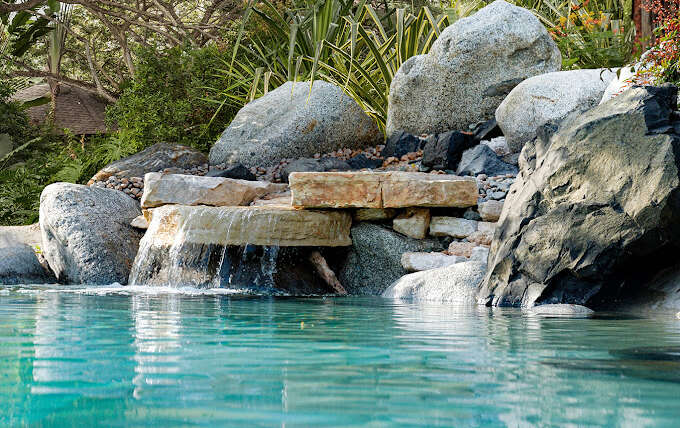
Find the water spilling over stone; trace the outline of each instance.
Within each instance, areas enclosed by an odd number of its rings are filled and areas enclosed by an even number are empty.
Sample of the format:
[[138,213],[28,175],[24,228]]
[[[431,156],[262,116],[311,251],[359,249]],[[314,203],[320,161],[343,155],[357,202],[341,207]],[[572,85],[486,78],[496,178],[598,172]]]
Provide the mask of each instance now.
[[130,284],[139,285],[209,288],[226,287],[250,287],[256,284],[258,288],[277,289],[296,294],[318,293],[329,288],[314,272],[303,253],[307,251],[304,247],[331,247],[352,245],[350,237],[351,215],[343,212],[302,211],[286,207],[219,207],[168,205],[145,212],[150,219],[149,228],[142,242],[130,276]]

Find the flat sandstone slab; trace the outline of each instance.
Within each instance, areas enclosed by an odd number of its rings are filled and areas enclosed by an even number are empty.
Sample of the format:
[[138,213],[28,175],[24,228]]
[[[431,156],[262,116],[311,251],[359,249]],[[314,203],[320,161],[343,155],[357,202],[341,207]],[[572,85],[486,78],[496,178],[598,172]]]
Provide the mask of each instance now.
[[293,206],[301,208],[384,208],[423,207],[456,207],[463,208],[477,205],[478,190],[475,178],[411,172],[299,172],[291,173],[289,177]]
[[305,210],[296,210],[290,207],[253,206],[247,207],[221,207],[167,205],[144,212],[151,218],[148,230],[143,240],[145,245],[172,246],[178,242],[198,244],[232,245],[241,246],[249,244],[264,246],[322,246],[326,247],[349,246],[353,243],[350,238],[351,214],[344,212],[328,212]]
[[250,181],[217,177],[207,177],[177,174],[147,173],[144,180],[144,192],[141,201],[142,208],[150,208],[173,204],[188,205],[233,206],[243,206],[248,205],[256,199],[272,193],[286,191],[287,185],[258,181]]

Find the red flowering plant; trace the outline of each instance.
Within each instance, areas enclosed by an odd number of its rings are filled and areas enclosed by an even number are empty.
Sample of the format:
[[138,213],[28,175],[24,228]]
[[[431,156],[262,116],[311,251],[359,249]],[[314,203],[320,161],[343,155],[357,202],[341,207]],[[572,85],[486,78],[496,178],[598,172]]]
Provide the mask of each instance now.
[[654,45],[642,58],[642,66],[638,67],[632,79],[632,83],[639,84],[658,84],[669,82],[676,84],[680,84],[680,0],[646,0],[641,6],[652,14],[656,28],[655,33],[656,37]]

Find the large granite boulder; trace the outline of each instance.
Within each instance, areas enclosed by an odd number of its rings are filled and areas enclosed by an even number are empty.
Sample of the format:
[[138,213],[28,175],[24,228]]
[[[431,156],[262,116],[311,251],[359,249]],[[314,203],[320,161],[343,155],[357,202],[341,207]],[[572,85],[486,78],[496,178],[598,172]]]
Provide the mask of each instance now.
[[598,104],[605,90],[611,81],[616,79],[616,73],[606,69],[592,69],[590,70],[575,70],[555,72],[532,77],[524,81],[514,88],[496,110],[496,119],[503,133],[510,148],[513,152],[520,152],[525,143],[534,139],[538,127],[551,121],[558,123],[573,111],[584,112]]
[[208,159],[206,155],[190,147],[162,143],[158,143],[138,153],[115,162],[105,167],[92,177],[90,184],[99,181],[107,181],[110,177],[114,177],[118,179],[137,177],[144,177],[145,173],[162,171],[169,169],[175,172],[181,172],[188,171],[202,166],[208,163]]
[[568,117],[556,133],[537,139],[532,156],[527,156],[530,146],[525,146],[521,171],[505,202],[489,257],[489,270],[479,294],[481,302],[494,305],[530,306],[534,304],[569,303],[601,307],[624,301],[646,287],[650,278],[662,269],[677,263],[676,256],[680,242],[680,118],[674,110],[677,102],[677,88],[670,85],[662,87],[636,87],[585,113]]
[[4,285],[27,284],[37,284],[54,283],[56,280],[50,271],[41,264],[34,250],[30,245],[24,244],[17,244],[9,247],[0,247],[0,284]]
[[356,149],[379,144],[382,140],[382,136],[374,120],[369,117],[354,100],[344,93],[340,87],[324,81],[314,81],[311,90],[309,82],[288,82],[260,98],[249,103],[241,109],[210,152],[210,164],[216,164],[240,162],[248,167],[259,166],[271,166],[283,159],[310,157],[317,153],[326,153],[342,148]]
[[476,292],[481,281],[483,280],[487,264],[477,261],[471,261],[451,265],[443,268],[428,270],[407,275],[401,278],[384,291],[382,296],[388,298],[417,301],[444,302],[457,305],[476,305]]
[[382,226],[370,223],[360,223],[351,228],[352,245],[351,250],[342,264],[338,276],[341,283],[350,294],[361,295],[379,295],[392,283],[408,272],[402,267],[401,260],[403,254],[409,252],[420,252],[443,251],[446,247],[443,243],[435,239],[415,239],[407,237]]
[[497,0],[469,17],[458,20],[442,32],[428,54],[415,56],[406,61],[400,68],[392,81],[390,89],[387,125],[387,136],[399,130],[415,134],[434,134],[452,130],[467,130],[469,125],[493,118],[495,110],[511,90],[518,84],[529,77],[559,70],[561,63],[561,54],[545,28],[531,12],[501,0]]
[[66,183],[56,183],[46,187],[42,193],[40,201],[40,225],[42,233],[43,253],[59,282],[71,284],[110,284],[115,282],[126,284],[131,267],[137,252],[142,232],[130,226],[131,221],[142,214],[138,203],[119,191]]

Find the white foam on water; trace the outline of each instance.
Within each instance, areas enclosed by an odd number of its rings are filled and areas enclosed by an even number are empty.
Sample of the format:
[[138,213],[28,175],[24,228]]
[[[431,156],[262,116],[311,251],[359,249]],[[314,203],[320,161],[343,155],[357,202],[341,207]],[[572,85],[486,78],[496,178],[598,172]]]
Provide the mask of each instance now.
[[29,295],[47,293],[65,293],[87,295],[120,295],[124,296],[135,295],[149,295],[153,296],[160,295],[210,296],[218,296],[259,295],[251,290],[243,289],[214,288],[204,289],[200,289],[191,287],[145,286],[137,285],[125,286],[116,283],[103,286],[61,286],[47,285],[25,286],[14,286],[6,288],[0,288],[0,295],[9,295],[10,293],[29,294]]

